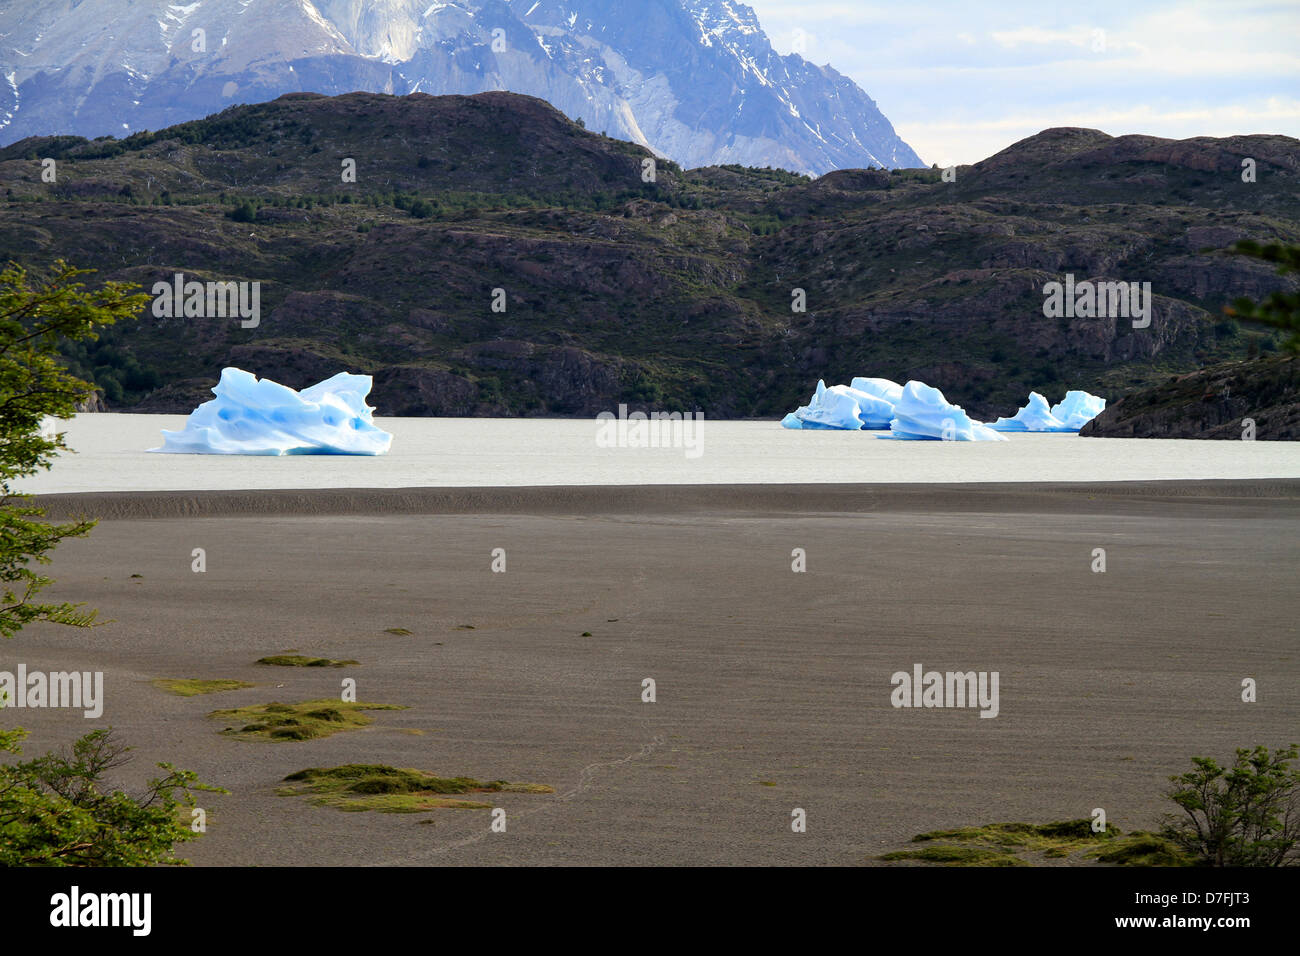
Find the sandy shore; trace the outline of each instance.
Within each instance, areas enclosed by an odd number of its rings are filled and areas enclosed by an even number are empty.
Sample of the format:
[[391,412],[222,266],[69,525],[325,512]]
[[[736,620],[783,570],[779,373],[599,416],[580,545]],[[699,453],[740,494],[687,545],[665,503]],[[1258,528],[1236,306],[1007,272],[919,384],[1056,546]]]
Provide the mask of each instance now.
[[[1291,743],[1300,724],[1300,659],[1295,640],[1300,481],[1175,483],[445,489],[64,495],[41,499],[56,517],[85,511],[107,517],[87,540],[65,542],[51,567],[53,597],[86,602],[114,622],[91,633],[35,625],[4,645],[4,667],[104,670],[108,703],[100,722],[54,710],[18,712],[32,755],[106,723],[139,749],[130,782],[165,758],[232,792],[203,798],[211,829],[182,852],[196,864],[862,864],[924,830],[982,822],[1082,818],[1099,806],[1124,830],[1157,824],[1166,780],[1197,755],[1229,756],[1235,746]],[[503,794],[489,799],[507,810],[507,833],[490,833],[487,812],[443,810],[415,815],[340,812],[274,794],[286,773],[354,761],[552,785],[555,795]],[[362,700],[407,705],[362,730],[304,743],[258,744],[225,739],[206,714],[217,707],[337,696],[342,677],[355,677]],[[974,709],[893,709],[890,676],[922,662],[926,669],[1000,672],[1000,714],[983,720]],[[181,699],[150,686],[156,677],[238,678],[259,684],[252,689]],[[253,661],[286,650],[361,661],[347,670],[266,668]],[[1258,703],[1240,701],[1244,677],[1259,681]],[[790,832],[794,807],[807,810],[808,833]],[[791,572],[791,549],[806,549],[807,573]],[[1091,572],[1094,548],[1106,549],[1107,573]],[[494,548],[506,550],[507,573],[490,571]],[[641,702],[645,677],[657,681],[657,703]],[[192,549],[206,550],[207,572],[191,571]]]

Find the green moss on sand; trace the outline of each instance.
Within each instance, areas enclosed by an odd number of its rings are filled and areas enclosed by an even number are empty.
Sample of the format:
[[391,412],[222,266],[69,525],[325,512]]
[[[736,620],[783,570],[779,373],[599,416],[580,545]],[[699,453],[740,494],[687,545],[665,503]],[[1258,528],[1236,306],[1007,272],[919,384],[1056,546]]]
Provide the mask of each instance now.
[[256,686],[252,683],[231,679],[204,680],[198,679],[160,679],[150,681],[155,686],[162,690],[184,697],[248,688]]
[[222,732],[237,739],[285,741],[314,739],[366,726],[374,720],[366,711],[407,709],[401,706],[342,702],[335,699],[323,699],[290,704],[276,702],[239,708],[213,711],[209,717],[232,722]]
[[286,785],[277,791],[280,795],[307,795],[314,805],[329,806],[346,811],[359,812],[371,810],[392,813],[416,813],[440,808],[461,809],[490,809],[492,805],[465,797],[483,793],[554,793],[552,787],[536,784],[517,784],[499,780],[484,782],[467,777],[441,777],[413,769],[400,769],[385,765],[350,764],[331,768],[308,768],[285,777]]
[[903,861],[932,863],[950,866],[1024,866],[1029,865],[1007,849],[952,845],[936,845],[913,851],[898,851],[882,855],[880,859],[887,861]]
[[301,655],[283,654],[260,658],[256,663],[264,665],[298,667],[340,667],[359,664],[356,660],[341,660],[311,657]]
[[1099,833],[1093,832],[1090,818],[1044,824],[1002,823],[934,831],[916,835],[911,842],[931,844],[921,849],[896,851],[880,856],[881,860],[896,862],[904,861],[955,866],[1008,866],[1033,865],[1025,856],[1037,854],[1046,860],[1062,860],[1074,857],[1076,862],[1096,861],[1110,865],[1173,866],[1189,865],[1188,859],[1166,840],[1149,833],[1137,832],[1125,836],[1118,828],[1111,826]]

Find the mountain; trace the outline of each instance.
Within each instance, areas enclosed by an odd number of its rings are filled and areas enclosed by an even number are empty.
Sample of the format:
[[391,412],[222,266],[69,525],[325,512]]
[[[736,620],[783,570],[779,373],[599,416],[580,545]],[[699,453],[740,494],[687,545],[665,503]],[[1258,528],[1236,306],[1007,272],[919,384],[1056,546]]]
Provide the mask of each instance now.
[[[67,353],[73,370],[98,382],[111,409],[191,411],[228,363],[300,388],[343,369],[372,374],[380,413],[420,415],[590,415],[626,402],[637,408],[704,411],[709,417],[778,416],[806,401],[818,378],[846,382],[854,375],[923,379],[981,419],[1012,414],[1035,389],[1057,402],[1068,388],[1084,388],[1110,399],[1202,367],[1276,349],[1277,336],[1223,317],[1223,303],[1297,285],[1264,263],[1223,252],[1236,239],[1300,241],[1300,140],[1266,135],[1175,141],[1073,128],[1046,130],[957,173],[952,183],[933,170],[841,170],[813,179],[778,170],[660,164],[655,183],[641,181],[646,148],[580,128],[542,100],[504,92],[443,97],[357,93],[336,97],[296,94],[121,141],[35,137],[0,149],[0,257],[41,268],[59,257],[147,289],[174,278],[261,282],[261,322],[255,329],[227,319],[141,317]],[[1151,283],[1153,314],[1145,330],[1124,319],[1045,317],[1043,287],[1067,274],[1083,279]],[[43,159],[55,160],[57,182],[42,182]],[[1241,162],[1255,160],[1255,182],[1242,181]],[[346,159],[356,163],[356,182],[340,178]],[[798,289],[806,295],[806,312],[791,309]],[[496,289],[504,290],[504,312],[492,309]]]
[[121,136],[200,118],[234,104],[265,102],[290,92],[468,94],[502,89],[543,98],[588,128],[634,142],[688,167],[721,164],[777,167],[818,175],[838,168],[923,166],[866,93],[832,68],[774,52],[751,7],[730,0],[462,0],[197,0],[183,5],[158,0],[7,0],[0,16],[0,144],[35,135]]

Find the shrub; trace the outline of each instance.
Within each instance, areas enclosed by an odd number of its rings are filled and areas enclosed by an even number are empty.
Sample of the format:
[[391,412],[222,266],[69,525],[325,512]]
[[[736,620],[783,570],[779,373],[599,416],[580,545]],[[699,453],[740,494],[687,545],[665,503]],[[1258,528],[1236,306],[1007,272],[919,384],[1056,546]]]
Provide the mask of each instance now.
[[1174,785],[1166,794],[1183,812],[1168,817],[1161,835],[1208,866],[1287,866],[1300,864],[1300,770],[1292,769],[1288,763],[1300,754],[1295,745],[1271,753],[1266,747],[1238,748],[1232,766],[1222,767],[1212,758],[1192,757],[1196,769],[1170,778]]

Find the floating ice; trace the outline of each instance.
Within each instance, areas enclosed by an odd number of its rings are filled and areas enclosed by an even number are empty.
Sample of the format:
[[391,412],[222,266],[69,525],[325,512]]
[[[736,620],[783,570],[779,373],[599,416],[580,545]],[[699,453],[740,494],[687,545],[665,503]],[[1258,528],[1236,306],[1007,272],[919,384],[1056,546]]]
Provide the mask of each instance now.
[[1062,422],[1067,429],[1077,431],[1103,411],[1107,400],[1083,391],[1072,390],[1067,392],[1063,401],[1051,408],[1051,414]]
[[[787,415],[782,421],[783,427],[798,429],[839,429],[850,430],[887,428],[893,415],[893,400],[882,396],[896,392],[901,396],[901,386],[883,379],[854,378],[852,386],[837,385],[828,387],[820,379],[815,393],[808,404]],[[859,382],[867,387],[858,388]]]
[[371,376],[340,373],[300,392],[236,368],[224,368],[219,383],[213,389],[216,398],[200,405],[189,417],[182,431],[162,431],[164,445],[149,451],[170,453],[252,455],[297,455],[312,454],[379,455],[388,452],[393,436],[372,423],[372,409],[365,400],[372,386]]
[[1050,408],[1046,397],[1031,391],[1027,404],[1010,418],[1004,417],[989,426],[972,420],[960,406],[949,404],[939,390],[918,381],[909,381],[905,387],[881,378],[854,377],[849,386],[837,385],[828,387],[821,380],[809,403],[786,415],[780,424],[788,429],[890,429],[893,437],[902,439],[1007,440],[997,432],[1076,432],[1105,408],[1105,400],[1083,391],[1069,391],[1062,402]]
[[903,386],[890,380],[879,378],[856,377],[851,380],[850,387],[855,390],[885,400],[891,404],[895,404],[902,399]]
[[1031,392],[1027,404],[1011,417],[1002,417],[988,426],[993,429],[999,431],[1038,432],[1049,432],[1078,431],[1071,429],[1052,413],[1046,398],[1038,392]]
[[795,413],[801,422],[801,427],[808,429],[843,429],[856,430],[861,428],[858,401],[844,386],[832,386],[828,388],[823,381],[819,380],[816,391],[807,406],[803,406]]
[[[902,387],[882,379],[871,379],[855,378],[852,385],[844,390],[858,402],[861,427],[865,429],[887,429],[894,414],[894,407],[902,392]],[[868,385],[867,389],[859,388],[859,384]]]
[[1031,392],[1028,403],[1010,418],[1000,418],[989,427],[1001,431],[1064,432],[1075,433],[1105,408],[1105,400],[1082,391],[1069,391],[1062,402],[1049,408],[1047,400],[1038,392]]
[[912,440],[984,441],[1006,441],[1006,437],[983,424],[969,418],[961,407],[947,402],[941,391],[918,381],[909,381],[903,389],[901,400],[895,405],[895,416],[891,423],[891,432],[894,438]]

